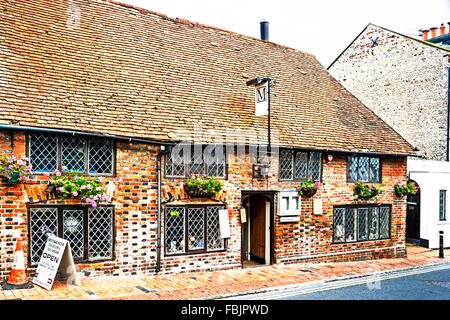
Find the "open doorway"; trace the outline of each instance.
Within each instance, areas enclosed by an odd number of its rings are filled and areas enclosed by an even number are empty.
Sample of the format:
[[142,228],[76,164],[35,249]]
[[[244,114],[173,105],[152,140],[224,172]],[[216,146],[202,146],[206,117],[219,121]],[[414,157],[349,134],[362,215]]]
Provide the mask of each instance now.
[[242,223],[242,267],[249,267],[272,264],[273,259],[273,236],[272,232],[273,218],[273,193],[247,192],[243,196],[243,206],[246,210],[246,223]]

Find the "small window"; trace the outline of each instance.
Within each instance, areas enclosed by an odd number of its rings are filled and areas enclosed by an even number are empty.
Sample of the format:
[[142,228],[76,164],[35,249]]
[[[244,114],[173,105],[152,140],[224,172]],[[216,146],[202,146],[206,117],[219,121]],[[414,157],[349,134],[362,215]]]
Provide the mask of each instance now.
[[279,195],[279,215],[281,216],[292,215],[296,215],[300,214],[300,208],[301,210],[300,203],[301,205],[300,198],[300,197],[296,191],[282,191]]
[[205,252],[225,250],[225,240],[220,237],[219,210],[225,208],[222,206],[213,206],[169,206],[165,208],[165,251],[167,255],[178,254],[200,253]]
[[308,152],[295,150],[281,149],[279,156],[279,180],[306,180],[310,178],[316,180],[320,180],[321,173],[322,167],[322,158],[320,152]]
[[32,265],[38,264],[46,243],[47,237],[43,227],[45,226],[47,230],[57,236],[69,241],[73,257],[75,262],[80,262],[113,260],[113,247],[114,207],[110,206],[100,206],[96,208],[90,208],[83,206],[64,206],[42,207],[32,207],[28,208],[30,233],[30,261]]
[[439,220],[442,221],[446,221],[446,190],[440,190],[439,193]]
[[351,242],[373,240],[386,239],[390,238],[390,227],[391,211],[390,206],[377,206],[341,207],[335,207],[333,211],[333,228],[334,230],[333,239],[335,243]]
[[84,137],[68,135],[36,134],[29,134],[29,147],[28,152],[34,172],[51,172],[55,169],[82,173],[112,175],[113,173],[114,154],[113,141],[110,139],[89,139]]
[[376,182],[381,182],[381,173],[380,158],[374,157],[356,156],[352,156],[348,158],[348,168],[347,166],[348,174],[348,181]]

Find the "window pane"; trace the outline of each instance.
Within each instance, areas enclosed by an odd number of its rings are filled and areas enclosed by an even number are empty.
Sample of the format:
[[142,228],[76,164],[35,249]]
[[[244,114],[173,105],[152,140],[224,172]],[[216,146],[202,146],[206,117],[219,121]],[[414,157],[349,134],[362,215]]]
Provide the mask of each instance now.
[[356,209],[354,208],[346,208],[345,211],[345,240],[348,242],[356,241],[356,232],[357,228],[356,217]]
[[370,158],[370,164],[369,169],[370,167],[369,174],[369,181],[374,182],[379,182],[380,180],[380,159],[378,158]]
[[57,137],[53,135],[39,134],[30,134],[30,142],[29,151],[31,163],[34,171],[37,172],[48,172],[52,171],[57,168],[58,162],[57,160],[58,156],[58,142]]
[[379,221],[380,225],[380,238],[389,238],[390,224],[390,208],[388,207],[380,207],[379,211],[380,213]]
[[295,178],[307,178],[308,172],[307,168],[308,162],[308,156],[307,152],[296,152],[295,155]]
[[357,171],[358,165],[358,158],[356,157],[349,157],[348,160],[349,161],[348,168],[349,180],[352,181],[357,181],[358,179],[358,175]]
[[49,232],[54,233],[52,234],[57,235],[58,226],[57,217],[57,208],[30,208],[30,247],[31,263],[35,264],[39,263],[40,258],[42,254],[47,240],[47,236],[43,228],[47,228]]
[[289,210],[289,202],[290,198],[288,197],[282,197],[281,206],[282,210],[284,211]]
[[375,207],[372,208],[369,208],[368,223],[368,230],[369,234],[368,236],[369,240],[379,239],[379,208]]
[[89,145],[89,173],[95,173],[112,174],[112,168],[113,162],[112,158],[113,154],[112,141],[110,140],[90,140]]
[[88,214],[88,225],[89,231],[88,236],[89,258],[92,259],[99,259],[112,258],[113,252],[113,209],[110,207],[99,207],[97,208],[90,208]]
[[61,153],[61,157],[62,165],[67,167],[69,171],[74,171],[85,172],[85,149],[86,143],[85,139],[78,137],[62,137]]
[[205,249],[204,238],[204,208],[188,208],[188,244],[189,242],[188,250]]
[[165,207],[165,245],[167,253],[181,253],[185,252],[185,244],[184,240],[185,236],[185,211],[184,207]]
[[369,158],[367,157],[359,157],[358,160],[358,180],[363,181],[368,181],[368,172]]
[[295,210],[299,210],[300,208],[300,204],[299,197],[297,196],[293,196],[292,199],[293,204],[292,207]]
[[171,176],[176,177],[185,176],[185,167],[183,153],[183,149],[181,148],[177,151],[180,153],[176,154],[177,150],[178,149],[173,149],[171,154],[170,155],[166,155],[165,160],[166,172],[167,176]]
[[279,167],[279,179],[286,180],[292,179],[292,165],[293,167],[292,151],[290,150],[281,150],[280,152]]
[[446,220],[446,190],[440,190],[439,197],[439,220],[442,221]]
[[334,222],[333,220],[334,228],[334,242],[344,242],[344,208],[335,208],[334,211]]
[[84,214],[83,210],[63,210],[63,238],[69,241],[71,250],[72,252],[73,258],[83,258],[84,254],[84,224],[83,222]]
[[309,176],[310,176],[315,180],[320,180],[321,166],[322,162],[321,161],[321,153],[319,152],[312,152],[310,153],[309,166]]
[[205,174],[205,165],[203,159],[203,150],[202,146],[194,146],[191,152],[191,160],[189,164],[189,170],[188,174],[197,174],[201,175]]
[[366,208],[359,208],[357,209],[358,229],[358,240],[368,240],[367,223],[368,209]]
[[222,147],[214,146],[212,149],[211,146],[209,146],[205,148],[206,155],[207,175],[209,176],[220,177],[224,177],[225,175],[225,160],[224,151]]
[[218,211],[224,207],[217,206],[211,206],[207,208],[207,246],[208,250],[217,250],[224,249],[224,240],[220,236],[220,232],[219,215]]

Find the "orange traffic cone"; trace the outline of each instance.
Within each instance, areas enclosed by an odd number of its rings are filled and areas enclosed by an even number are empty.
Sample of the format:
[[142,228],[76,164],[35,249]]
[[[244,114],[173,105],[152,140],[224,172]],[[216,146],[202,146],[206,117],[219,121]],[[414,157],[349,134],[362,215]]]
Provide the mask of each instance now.
[[22,285],[28,282],[27,277],[25,273],[24,256],[22,245],[22,241],[23,240],[19,239],[17,241],[16,248],[14,256],[14,260],[12,269],[7,284],[16,285]]

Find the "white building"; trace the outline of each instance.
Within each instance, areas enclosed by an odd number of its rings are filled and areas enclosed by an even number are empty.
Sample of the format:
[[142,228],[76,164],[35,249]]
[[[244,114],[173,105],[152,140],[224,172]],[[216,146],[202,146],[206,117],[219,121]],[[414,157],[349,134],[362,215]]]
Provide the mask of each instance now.
[[421,158],[408,158],[409,177],[418,183],[421,192],[414,196],[409,196],[406,229],[407,238],[418,241],[426,247],[439,248],[439,231],[444,231],[444,247],[450,247],[450,225],[449,208],[450,197],[449,128],[449,112],[450,24],[448,29],[443,25],[439,28],[432,28],[430,40],[427,30],[423,31],[424,39],[417,39],[370,23],[337,58],[328,68],[329,72],[356,97],[392,127],[410,143],[416,147]]

